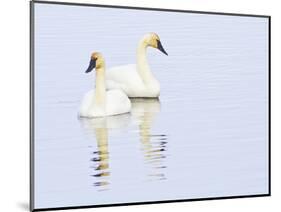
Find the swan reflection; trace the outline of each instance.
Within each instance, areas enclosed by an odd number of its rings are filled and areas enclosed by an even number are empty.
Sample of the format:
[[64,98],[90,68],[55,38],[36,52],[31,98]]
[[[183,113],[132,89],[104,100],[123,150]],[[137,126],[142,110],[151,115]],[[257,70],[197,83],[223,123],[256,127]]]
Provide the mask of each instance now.
[[140,140],[144,157],[144,161],[146,165],[149,170],[147,175],[149,180],[165,180],[166,178],[164,171],[166,167],[165,162],[166,155],[167,135],[159,133],[153,133],[152,127],[157,116],[161,109],[161,105],[159,99],[155,98],[131,98],[132,108],[131,112],[133,119],[136,123],[138,125],[139,131]]
[[[161,105],[159,99],[131,98],[132,110],[130,114],[126,114],[113,116],[90,119],[80,119],[81,124],[85,132],[92,140],[96,142],[96,146],[92,152],[91,156],[92,168],[93,169],[91,175],[94,179],[93,185],[98,188],[98,191],[108,190],[110,188],[112,171],[110,167],[109,137],[110,131],[116,129],[127,128],[131,129],[137,127],[137,138],[140,142],[141,146],[141,153],[143,157],[143,162],[145,170],[145,177],[148,181],[161,180],[166,180],[165,169],[166,169],[167,145],[168,136],[153,129],[153,125],[156,124],[156,120],[161,110]],[[117,154],[122,154],[125,152],[120,152]]]
[[93,157],[92,155],[91,161],[93,162],[94,174],[90,175],[96,179],[93,185],[102,188],[98,191],[101,191],[109,189],[110,181],[110,176],[111,174],[109,162],[108,139],[108,131],[111,129],[115,129],[122,128],[127,126],[130,120],[130,114],[124,114],[120,115],[105,117],[91,119],[81,118],[80,121],[82,126],[86,132],[86,134],[90,136],[93,140],[96,140],[97,144],[97,151],[92,151]]

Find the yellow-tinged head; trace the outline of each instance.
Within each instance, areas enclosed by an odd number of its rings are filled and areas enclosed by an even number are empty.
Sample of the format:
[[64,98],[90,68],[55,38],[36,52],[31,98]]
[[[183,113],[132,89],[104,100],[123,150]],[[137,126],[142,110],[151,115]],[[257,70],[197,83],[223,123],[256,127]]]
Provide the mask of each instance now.
[[91,55],[91,59],[88,67],[86,71],[86,73],[92,72],[91,71],[95,68],[97,72],[98,70],[99,72],[100,68],[104,67],[105,63],[104,59],[101,53],[97,52],[93,52]]
[[147,44],[145,45],[150,46],[159,50],[163,53],[167,55],[168,55],[168,54],[163,47],[161,43],[160,38],[156,33],[152,32],[150,33],[149,33],[145,35],[143,41]]

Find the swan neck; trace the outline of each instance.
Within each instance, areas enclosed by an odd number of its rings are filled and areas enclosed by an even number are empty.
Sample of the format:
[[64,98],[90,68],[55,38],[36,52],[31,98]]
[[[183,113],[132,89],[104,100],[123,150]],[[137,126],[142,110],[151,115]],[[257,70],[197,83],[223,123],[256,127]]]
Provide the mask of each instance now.
[[152,80],[154,80],[154,77],[151,72],[147,59],[147,54],[146,50],[148,46],[144,40],[142,39],[139,43],[137,49],[137,69],[138,73],[144,82],[149,82]]
[[100,106],[105,107],[106,101],[106,94],[105,77],[105,71],[104,67],[103,67],[96,69],[96,81],[95,98],[95,103]]

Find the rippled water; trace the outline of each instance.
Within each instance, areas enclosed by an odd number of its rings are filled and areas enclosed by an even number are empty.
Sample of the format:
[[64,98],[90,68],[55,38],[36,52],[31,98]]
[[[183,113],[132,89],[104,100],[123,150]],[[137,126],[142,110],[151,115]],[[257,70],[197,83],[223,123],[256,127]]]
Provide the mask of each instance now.
[[[160,111],[160,101],[157,99],[132,99],[132,110],[131,114],[127,114],[103,118],[89,119],[84,118],[80,120],[86,134],[98,143],[94,147],[90,147],[92,150],[92,156],[91,161],[93,162],[91,167],[93,170],[93,174],[91,175],[94,179],[93,186],[101,187],[100,190],[109,189],[111,184],[110,179],[111,172],[110,167],[109,135],[111,130],[128,127],[130,121],[135,122],[135,126],[130,135],[140,141],[133,146],[138,149],[143,161],[143,165],[146,171],[143,175],[144,181],[159,180],[165,180],[165,159],[167,156],[167,149],[168,137],[164,134],[156,134],[151,131],[153,120]],[[119,154],[119,157],[124,157],[123,154]],[[117,149],[120,143],[117,143]],[[125,151],[130,151],[130,149],[126,149]],[[124,135],[123,133],[122,139],[124,139]],[[125,143],[125,148],[127,148]]]
[[[37,4],[36,8],[35,35],[35,208],[42,208],[90,205],[212,197],[257,194],[268,193],[268,146],[267,55],[267,20],[262,18],[175,13],[162,13],[151,11],[124,10]],[[148,49],[148,57],[153,72],[161,84],[161,95],[159,99],[132,99],[132,113],[97,119],[82,119],[76,116],[82,96],[94,86],[94,76],[84,74],[89,58],[90,52],[98,50],[103,53],[108,67],[124,64],[134,63],[136,43],[143,34],[151,31],[157,32],[160,36],[164,47],[169,53],[168,57],[153,49]]]

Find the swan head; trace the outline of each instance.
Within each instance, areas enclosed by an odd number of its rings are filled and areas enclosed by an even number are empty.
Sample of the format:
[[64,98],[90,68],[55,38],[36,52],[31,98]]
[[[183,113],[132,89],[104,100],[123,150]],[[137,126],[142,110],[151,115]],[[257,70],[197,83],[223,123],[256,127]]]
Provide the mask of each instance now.
[[150,46],[159,50],[163,53],[167,55],[168,55],[168,54],[163,47],[161,41],[160,42],[160,37],[155,33],[151,32],[153,33],[149,33],[144,36],[144,43],[148,46]]
[[93,52],[91,55],[91,57],[89,65],[85,73],[89,73],[90,72],[95,68],[97,72],[100,68],[103,68],[105,63],[104,59],[101,53],[97,52]]

